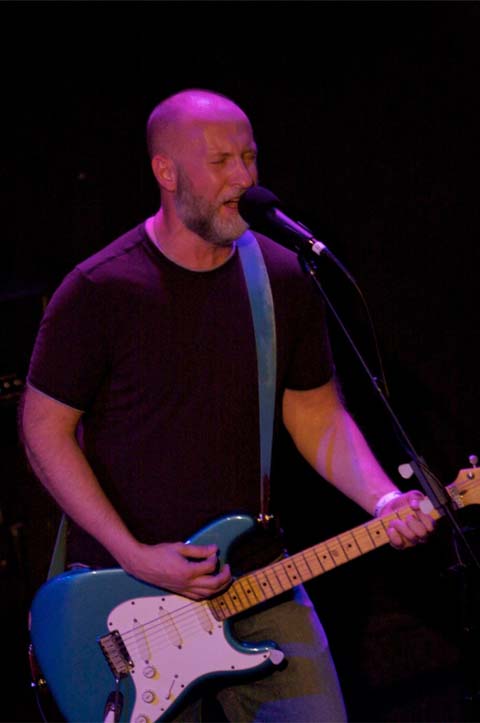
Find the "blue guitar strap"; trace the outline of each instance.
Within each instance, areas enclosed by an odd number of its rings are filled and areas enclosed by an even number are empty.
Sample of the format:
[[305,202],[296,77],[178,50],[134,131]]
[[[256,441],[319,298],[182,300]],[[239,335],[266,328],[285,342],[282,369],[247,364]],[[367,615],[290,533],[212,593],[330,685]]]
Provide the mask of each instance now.
[[66,565],[67,521],[66,515],[62,514],[55,542],[51,560],[47,575],[47,581],[65,571]]
[[260,511],[258,519],[265,526],[273,516],[269,512],[271,459],[273,434],[276,384],[276,340],[274,306],[270,283],[262,252],[252,231],[246,231],[237,241],[238,248],[250,301],[255,334],[257,358],[259,410],[260,446]]
[[[260,446],[260,512],[257,520],[266,525],[272,517],[269,513],[270,477],[276,383],[276,338],[273,299],[268,275],[261,250],[253,233],[247,230],[237,241],[237,245],[248,292],[254,327],[256,344],[258,379]],[[47,576],[47,580],[65,571],[66,559],[66,538],[68,525],[66,516],[62,515]]]

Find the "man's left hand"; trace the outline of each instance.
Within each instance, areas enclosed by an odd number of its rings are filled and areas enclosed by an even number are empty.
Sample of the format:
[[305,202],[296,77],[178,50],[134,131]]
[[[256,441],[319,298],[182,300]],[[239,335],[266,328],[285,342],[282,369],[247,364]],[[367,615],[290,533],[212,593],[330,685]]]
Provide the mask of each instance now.
[[420,505],[423,500],[429,500],[419,490],[412,490],[395,498],[384,506],[382,511],[381,518],[392,513],[398,511],[402,508],[409,507],[412,511],[405,517],[399,518],[395,518],[389,522],[387,532],[391,545],[398,549],[404,549],[426,541],[430,533],[433,531],[435,523],[431,516],[420,509]]

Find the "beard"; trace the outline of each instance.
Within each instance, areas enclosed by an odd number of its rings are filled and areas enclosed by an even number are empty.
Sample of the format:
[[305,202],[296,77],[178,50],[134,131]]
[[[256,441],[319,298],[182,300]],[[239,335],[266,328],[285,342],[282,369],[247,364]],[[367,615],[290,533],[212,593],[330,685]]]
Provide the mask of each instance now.
[[228,247],[232,245],[234,241],[242,235],[249,226],[238,214],[236,218],[223,219],[219,217],[218,211],[219,207],[214,205],[200,196],[194,193],[191,181],[181,168],[178,169],[177,192],[175,202],[177,214],[187,228],[208,242],[216,246]]

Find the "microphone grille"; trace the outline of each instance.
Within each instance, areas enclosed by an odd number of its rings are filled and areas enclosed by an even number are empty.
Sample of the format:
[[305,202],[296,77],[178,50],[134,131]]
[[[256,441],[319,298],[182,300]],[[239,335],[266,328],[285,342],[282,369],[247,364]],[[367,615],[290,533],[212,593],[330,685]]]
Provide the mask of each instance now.
[[248,224],[253,225],[262,221],[265,217],[265,213],[272,207],[280,205],[279,199],[269,190],[261,186],[255,185],[246,191],[241,197],[239,201],[238,208],[239,213]]

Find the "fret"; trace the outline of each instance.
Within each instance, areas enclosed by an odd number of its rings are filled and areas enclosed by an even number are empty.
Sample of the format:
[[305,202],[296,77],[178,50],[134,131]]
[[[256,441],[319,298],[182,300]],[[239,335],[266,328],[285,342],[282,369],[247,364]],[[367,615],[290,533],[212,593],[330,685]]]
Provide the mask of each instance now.
[[249,577],[245,576],[238,580],[238,584],[242,586],[243,591],[248,604],[248,607],[259,602],[263,601],[265,598],[260,588],[251,583],[256,581],[253,576]]
[[323,544],[318,545],[313,549],[318,558],[318,559],[322,566],[324,572],[332,569],[336,566],[334,561],[330,553],[328,546],[324,542]]
[[316,551],[319,546],[317,545],[316,547],[308,549],[303,553],[304,556],[307,561],[310,568],[312,570],[313,576],[316,576],[322,574],[326,571],[324,566],[319,556]]
[[[377,547],[385,543],[388,539],[384,523],[383,518],[379,518],[379,519],[369,523],[369,529],[373,543]],[[393,518],[391,516],[385,519],[389,520]]]
[[266,600],[270,597],[266,591],[269,585],[266,580],[264,585],[260,577],[260,571],[258,571],[249,574],[247,578],[249,584],[255,596],[260,603]]
[[337,543],[338,538],[334,538],[330,541],[328,541],[327,545],[330,553],[336,565],[342,564],[348,560],[341,545]]
[[261,572],[261,579],[262,587],[265,593],[266,599],[271,599],[270,598],[282,593],[285,588],[281,584],[278,576],[273,569],[273,565],[272,567],[264,568]]
[[224,619],[233,615],[237,612],[229,594],[229,590],[216,598],[220,607],[221,617]]
[[221,621],[226,619],[229,615],[221,595],[206,601],[214,617],[217,621]]
[[366,528],[369,538],[372,544],[372,548],[375,549],[376,549],[377,545],[376,546],[376,541],[374,537],[373,533],[370,529],[370,525],[369,524]]
[[295,564],[296,556],[293,556],[282,562],[282,566],[284,570],[290,584],[289,587],[297,585],[301,583],[302,579]]
[[295,564],[298,571],[300,577],[302,581],[305,581],[314,578],[315,574],[308,563],[307,555],[303,553],[299,553],[294,556],[295,560]]
[[244,607],[242,602],[241,597],[238,593],[239,584],[236,580],[224,594],[225,598],[230,602],[234,613],[243,611]]
[[282,561],[274,564],[271,568],[275,575],[278,581],[279,587],[280,585],[281,592],[291,589],[292,585],[288,576],[288,572],[284,568],[286,563],[290,564],[290,558],[287,558],[286,562]]
[[346,556],[350,560],[354,559],[362,554],[356,539],[355,534],[351,533],[344,533],[340,535],[339,534],[338,538]]
[[250,607],[250,602],[244,591],[242,584],[242,577],[234,582],[231,586],[228,591],[232,597],[235,606],[240,608],[240,611]]
[[362,554],[366,553],[376,548],[376,546],[371,535],[369,531],[369,525],[366,525],[364,529],[357,530],[359,532],[353,531],[356,542]]

